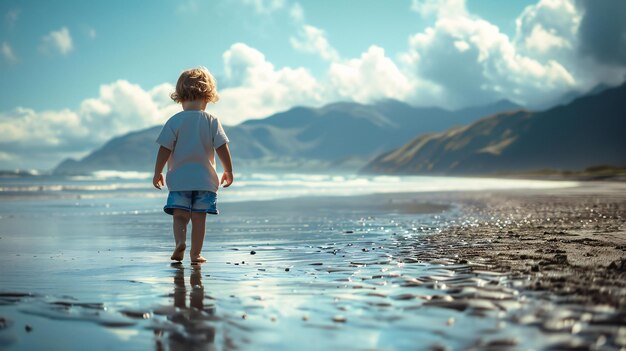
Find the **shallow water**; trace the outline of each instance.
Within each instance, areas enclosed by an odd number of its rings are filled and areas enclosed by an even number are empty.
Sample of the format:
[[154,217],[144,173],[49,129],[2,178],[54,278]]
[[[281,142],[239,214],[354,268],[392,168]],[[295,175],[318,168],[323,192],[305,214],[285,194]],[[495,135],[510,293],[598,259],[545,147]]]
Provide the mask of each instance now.
[[[435,348],[541,349],[571,334],[567,333],[545,333],[531,323],[510,323],[512,316],[536,304],[518,293],[507,276],[444,260],[417,261],[412,253],[430,250],[427,238],[460,216],[455,207],[448,204],[422,204],[419,213],[406,213],[394,207],[383,211],[363,202],[376,201],[376,197],[356,197],[343,201],[300,199],[285,201],[224,203],[221,216],[209,217],[203,254],[209,262],[191,266],[187,256],[181,265],[168,262],[173,243],[170,231],[171,218],[159,210],[163,199],[148,197],[105,197],[84,198],[7,199],[0,202],[0,318],[0,348],[8,350],[64,349],[150,349],[179,349],[314,350],[335,348],[349,350],[397,350]],[[469,242],[450,245],[474,245]]]

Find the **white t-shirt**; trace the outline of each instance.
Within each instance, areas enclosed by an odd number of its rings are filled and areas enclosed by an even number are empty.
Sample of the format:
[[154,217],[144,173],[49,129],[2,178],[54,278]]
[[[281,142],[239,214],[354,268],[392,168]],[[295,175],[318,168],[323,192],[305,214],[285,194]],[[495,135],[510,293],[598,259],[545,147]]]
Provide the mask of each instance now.
[[217,192],[219,185],[219,181],[216,169],[214,149],[218,148],[229,141],[218,119],[214,116],[204,111],[196,110],[188,110],[177,113],[167,121],[156,141],[160,145],[172,151],[168,160],[168,169],[166,177],[166,183],[169,191],[208,191]]

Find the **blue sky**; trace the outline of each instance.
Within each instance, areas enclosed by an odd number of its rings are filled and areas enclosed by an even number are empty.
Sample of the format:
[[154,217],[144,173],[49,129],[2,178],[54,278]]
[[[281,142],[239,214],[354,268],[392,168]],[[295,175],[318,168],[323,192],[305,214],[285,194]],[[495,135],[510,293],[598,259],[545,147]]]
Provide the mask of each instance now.
[[600,83],[622,84],[626,71],[624,34],[607,43],[607,33],[624,33],[625,1],[555,0],[495,0],[329,1],[256,0],[110,1],[23,1],[7,0],[0,2],[0,90],[0,132],[10,136],[0,142],[0,160],[11,167],[30,168],[49,168],[65,156],[79,157],[113,136],[161,123],[178,108],[167,97],[181,70],[203,64],[216,75],[222,98],[212,109],[226,124],[235,124],[250,118],[261,118],[296,105],[319,106],[339,100],[369,103],[390,97],[415,105],[435,105],[450,109],[508,99],[526,106],[546,106],[571,90],[585,91]]
[[[1,67],[3,78],[0,84],[4,97],[0,102],[0,109],[5,110],[20,106],[42,109],[76,108],[83,99],[96,95],[101,84],[124,79],[148,88],[164,82],[175,82],[179,72],[188,66],[205,65],[219,77],[223,72],[222,55],[233,43],[242,42],[263,52],[269,60],[277,66],[305,66],[315,74],[322,74],[326,65],[324,61],[312,55],[294,50],[288,40],[298,28],[285,13],[266,13],[258,11],[253,3],[247,5],[235,0],[219,1],[152,1],[148,3],[140,1],[47,1],[3,1],[0,5],[0,12],[5,16],[0,41],[10,44],[17,59],[16,63],[4,62]],[[406,50],[408,37],[432,23],[433,18],[423,18],[411,10],[411,1],[367,1],[310,1],[301,3],[307,21],[325,31],[329,39],[343,57],[356,57],[372,45],[380,45],[391,55]],[[470,1],[467,7],[498,26],[509,35],[513,35],[515,18],[531,1],[504,2],[495,0]],[[53,53],[46,54],[41,52],[42,36],[66,27],[72,39],[72,49],[67,54]],[[31,81],[37,81],[41,93],[34,99],[31,89]],[[9,19],[9,13],[18,13],[15,19]]]

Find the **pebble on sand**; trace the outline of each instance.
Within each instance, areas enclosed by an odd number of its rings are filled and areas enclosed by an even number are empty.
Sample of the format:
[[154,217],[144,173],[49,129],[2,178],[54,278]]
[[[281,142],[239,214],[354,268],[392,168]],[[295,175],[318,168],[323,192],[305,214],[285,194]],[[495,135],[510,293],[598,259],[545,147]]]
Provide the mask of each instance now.
[[347,318],[341,315],[337,315],[332,318],[333,322],[340,323],[345,323],[347,320]]
[[136,310],[122,310],[119,312],[129,317],[137,319],[148,319],[151,317],[150,313],[146,311]]

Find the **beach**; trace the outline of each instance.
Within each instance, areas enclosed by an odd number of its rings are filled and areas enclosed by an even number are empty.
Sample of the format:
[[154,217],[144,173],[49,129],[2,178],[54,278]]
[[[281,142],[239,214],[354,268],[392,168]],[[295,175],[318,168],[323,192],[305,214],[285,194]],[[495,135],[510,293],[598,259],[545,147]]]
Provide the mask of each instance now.
[[78,196],[70,189],[61,196],[9,194],[0,204],[0,348],[8,350],[59,349],[181,350],[291,350],[343,349],[347,350],[568,349],[620,350],[626,348],[626,236],[624,222],[626,211],[626,183],[585,182],[553,186],[436,191],[368,193],[340,196],[301,194],[284,198],[222,202],[219,216],[209,217],[204,250],[208,263],[192,266],[187,255],[181,264],[171,263],[171,218],[161,212],[162,197],[96,196],[91,189]]

